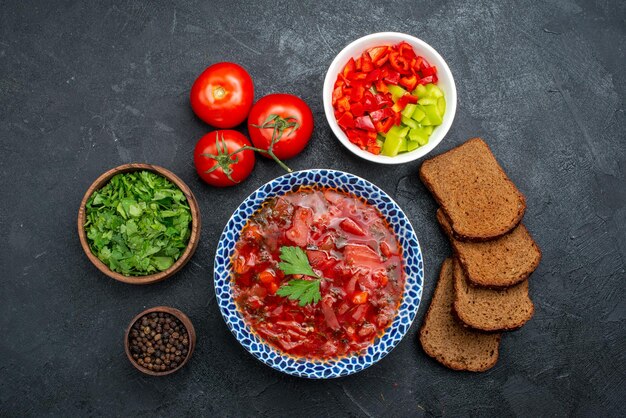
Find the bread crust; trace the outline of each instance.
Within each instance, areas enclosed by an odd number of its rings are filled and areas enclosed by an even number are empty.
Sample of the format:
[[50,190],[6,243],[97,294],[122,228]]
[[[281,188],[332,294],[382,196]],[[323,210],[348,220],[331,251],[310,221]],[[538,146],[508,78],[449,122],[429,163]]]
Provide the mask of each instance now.
[[[425,353],[429,356],[445,366],[453,370],[479,372],[485,371],[491,368],[497,363],[499,355],[499,346],[501,338],[501,334],[493,334],[489,336],[494,347],[494,354],[487,358],[485,358],[483,363],[474,365],[462,362],[446,356],[445,353],[435,350],[428,340],[428,331],[434,304],[440,302],[438,298],[445,297],[444,291],[445,280],[452,280],[452,277],[445,275],[452,275],[452,270],[453,266],[451,257],[443,262],[438,282],[429,307],[419,332],[419,339]],[[479,335],[485,334],[476,331],[466,330]],[[461,324],[457,323],[457,327],[464,328]]]
[[[436,215],[439,223],[443,231],[449,237],[456,259],[458,259],[468,279],[469,283],[473,286],[484,287],[496,290],[502,289],[516,285],[528,279],[532,273],[538,266],[542,258],[542,254],[540,249],[524,225],[520,223],[516,228],[505,235],[489,242],[492,244],[482,243],[473,243],[458,241],[452,234],[447,216],[440,208]],[[476,261],[472,262],[468,256],[467,249],[470,246],[487,246],[485,245],[501,246],[503,251],[508,251],[507,246],[507,239],[513,239],[518,236],[517,234],[521,235],[529,243],[534,254],[533,260],[529,261],[522,272],[515,276],[505,277],[505,274],[494,273],[491,277],[485,277],[476,272]],[[518,231],[517,232],[517,228],[522,228]]]
[[[520,317],[516,322],[509,322],[503,321],[496,325],[482,322],[479,318],[475,318],[464,310],[464,305],[461,300],[462,286],[462,280],[468,280],[459,262],[455,258],[454,265],[454,280],[455,298],[453,304],[453,313],[461,322],[465,326],[472,329],[487,332],[500,332],[517,330],[530,320],[534,314],[534,305],[528,294],[528,290],[526,287],[526,299],[518,300],[518,305],[523,305],[528,311],[525,316]],[[508,297],[500,292],[507,292],[507,290],[499,290],[481,289],[480,292],[484,293],[488,292],[501,293],[493,297]],[[523,286],[522,282],[517,286]],[[510,291],[514,291],[514,288],[510,288]]]
[[[420,168],[419,173],[420,178],[425,185],[429,190],[437,202],[444,211],[450,220],[452,233],[456,239],[464,241],[474,241],[478,242],[491,240],[502,236],[506,234],[516,227],[521,221],[526,209],[526,201],[524,196],[508,177],[496,159],[488,145],[480,138],[472,138],[461,145],[430,159],[425,161]],[[460,226],[455,225],[454,216],[450,216],[452,209],[449,202],[445,201],[438,192],[438,188],[429,177],[428,171],[430,165],[434,164],[437,159],[448,158],[459,152],[465,147],[470,147],[476,144],[480,144],[495,162],[495,167],[502,175],[502,180],[510,186],[515,193],[518,200],[518,206],[516,214],[507,225],[489,233],[476,231],[470,234],[468,231],[462,231]],[[438,177],[434,173],[432,177]],[[486,223],[490,222],[487,219]]]

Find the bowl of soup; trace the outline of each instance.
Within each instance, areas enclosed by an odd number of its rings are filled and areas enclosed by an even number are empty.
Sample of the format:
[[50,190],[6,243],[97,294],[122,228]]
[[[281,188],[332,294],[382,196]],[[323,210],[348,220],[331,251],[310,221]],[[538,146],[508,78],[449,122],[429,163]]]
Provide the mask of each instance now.
[[399,206],[382,190],[367,180],[341,171],[318,169],[290,173],[269,182],[255,191],[237,208],[224,229],[215,255],[214,276],[216,297],[225,322],[240,344],[258,360],[284,373],[307,378],[333,378],[356,373],[378,362],[399,343],[408,330],[417,312],[422,292],[424,272],[421,248],[410,222]]

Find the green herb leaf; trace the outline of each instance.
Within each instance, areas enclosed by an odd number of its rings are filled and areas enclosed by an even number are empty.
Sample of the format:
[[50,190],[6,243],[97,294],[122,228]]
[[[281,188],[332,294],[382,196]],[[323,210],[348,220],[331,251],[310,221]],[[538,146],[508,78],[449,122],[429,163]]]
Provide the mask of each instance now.
[[173,258],[169,257],[154,257],[154,262],[158,269],[162,271],[168,269],[174,262]]
[[93,193],[86,205],[86,218],[85,229],[91,251],[112,270],[128,276],[138,276],[150,274],[165,270],[172,266],[185,250],[191,234],[191,213],[187,200],[179,188],[164,177],[150,171],[141,171],[129,173],[119,174],[111,178],[104,187]]
[[300,274],[309,276],[319,278],[313,271],[306,254],[301,248],[297,247],[283,246],[280,250],[280,256],[281,262],[279,263],[279,267],[285,275],[289,275]]
[[276,294],[282,297],[287,297],[292,300],[299,300],[299,305],[304,306],[310,303],[316,303],[321,299],[320,286],[320,279],[313,280],[292,280],[282,286],[277,290]]
[[282,297],[287,297],[292,300],[298,300],[300,306],[304,306],[309,303],[316,303],[321,299],[320,288],[321,278],[313,270],[306,254],[301,248],[297,247],[283,246],[280,250],[280,260],[279,267],[285,275],[304,275],[313,277],[316,280],[292,280],[283,285],[277,290],[276,294]]

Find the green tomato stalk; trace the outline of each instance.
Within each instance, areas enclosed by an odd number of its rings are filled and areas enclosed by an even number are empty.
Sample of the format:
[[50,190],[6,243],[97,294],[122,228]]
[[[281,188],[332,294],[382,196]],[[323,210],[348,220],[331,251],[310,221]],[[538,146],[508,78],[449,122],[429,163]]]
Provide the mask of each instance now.
[[272,114],[260,125],[252,125],[260,129],[273,129],[272,138],[269,146],[267,150],[247,145],[240,148],[232,152],[228,152],[223,135],[220,140],[216,135],[216,144],[217,154],[203,153],[202,156],[215,160],[216,164],[204,173],[208,174],[220,168],[221,168],[226,177],[234,183],[238,183],[230,176],[233,170],[231,166],[239,161],[236,154],[245,150],[250,150],[269,155],[275,162],[289,173],[294,171],[290,168],[276,156],[273,150],[274,145],[279,142],[286,130],[292,128],[288,135],[290,135],[301,126],[296,117],[292,116],[284,118],[276,114]]

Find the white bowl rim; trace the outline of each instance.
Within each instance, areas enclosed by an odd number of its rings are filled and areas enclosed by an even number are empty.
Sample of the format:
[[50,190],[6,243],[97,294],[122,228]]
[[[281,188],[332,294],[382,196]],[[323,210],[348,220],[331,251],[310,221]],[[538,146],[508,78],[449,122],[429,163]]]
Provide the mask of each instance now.
[[[325,116],[334,134],[347,149],[358,156],[369,161],[384,164],[401,164],[416,160],[428,154],[440,143],[447,134],[453,122],[456,113],[457,101],[457,93],[454,78],[445,60],[434,48],[424,41],[411,35],[397,32],[378,32],[356,39],[341,50],[334,59],[327,70],[323,86],[323,100]],[[352,55],[347,52],[361,44],[378,39],[382,42],[398,42],[405,41],[426,51],[434,57],[439,74],[440,81],[446,78],[450,80],[450,90],[446,95],[446,110],[442,124],[437,127],[429,139],[429,143],[410,152],[400,154],[394,157],[373,154],[361,149],[350,141],[339,126],[334,115],[334,111],[331,98],[334,85],[339,68]]]

